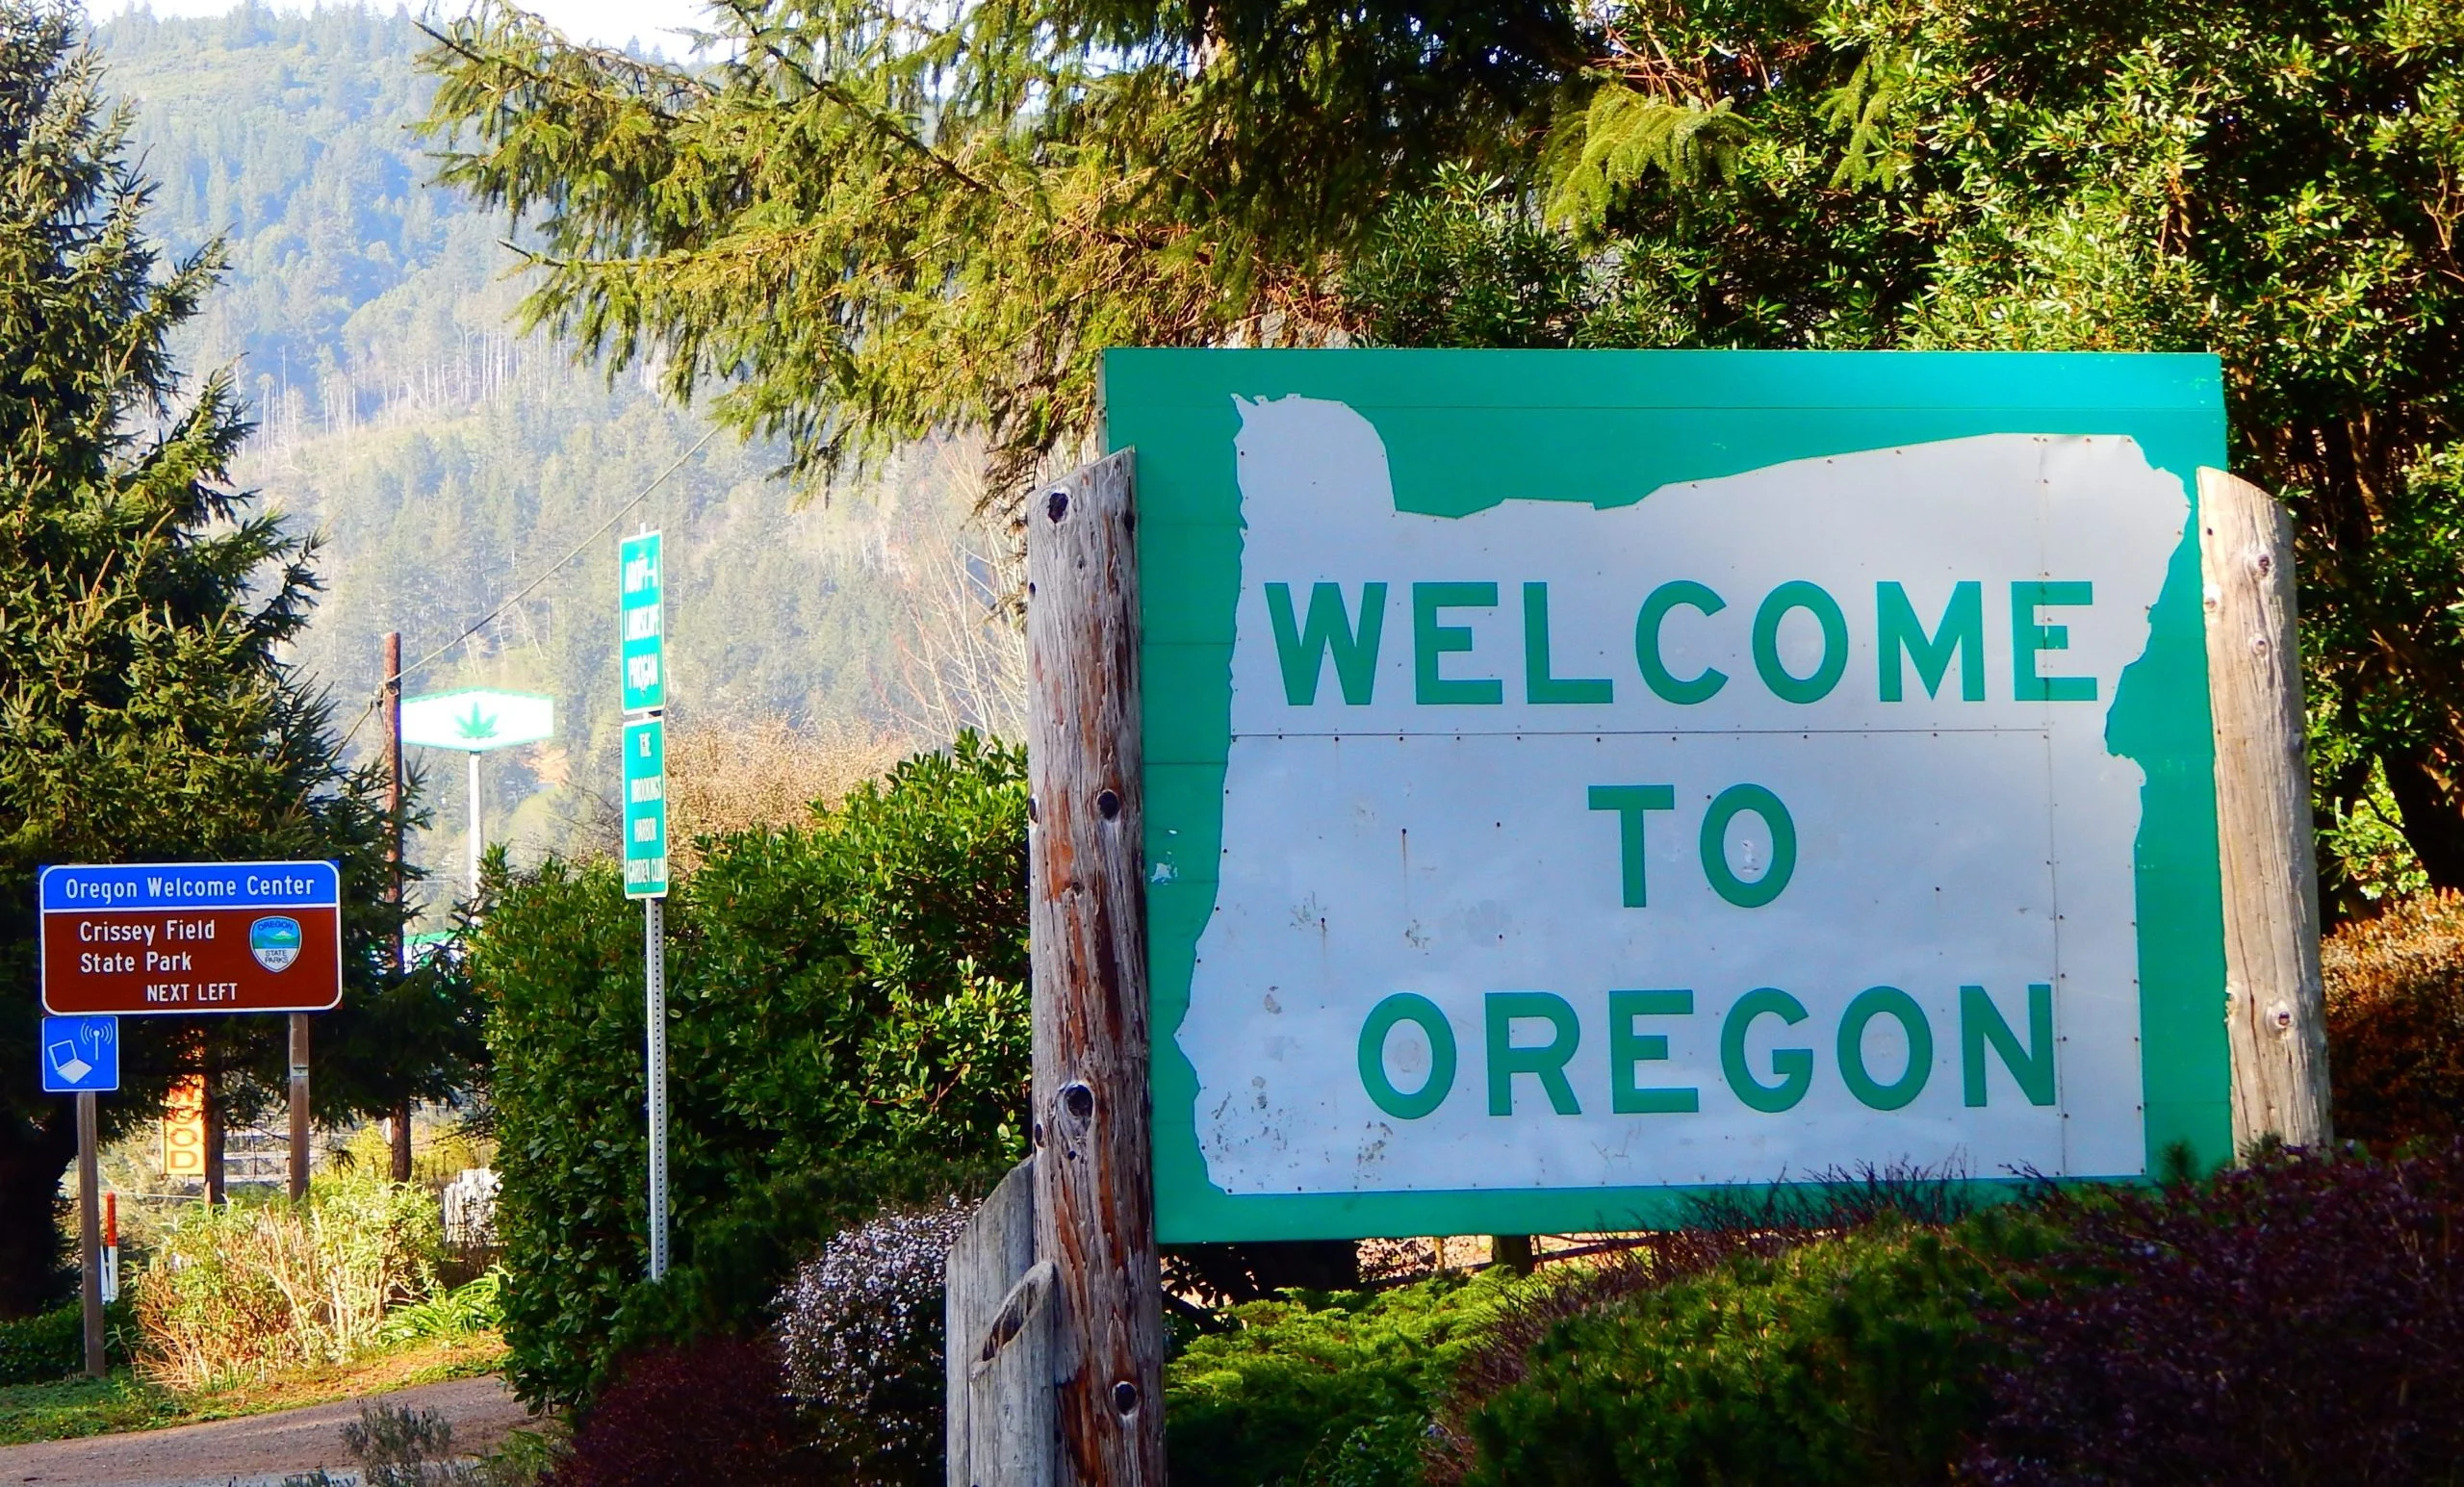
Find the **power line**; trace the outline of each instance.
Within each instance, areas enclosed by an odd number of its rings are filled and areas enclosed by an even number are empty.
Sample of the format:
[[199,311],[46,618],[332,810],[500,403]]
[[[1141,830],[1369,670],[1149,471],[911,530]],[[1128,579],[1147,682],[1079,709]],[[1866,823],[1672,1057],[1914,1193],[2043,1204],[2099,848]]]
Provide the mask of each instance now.
[[681,455],[632,497],[624,502],[599,526],[461,633],[386,678],[341,742],[337,752],[346,749],[358,731],[382,703],[387,687],[399,684],[404,679],[456,648],[496,620],[612,529],[631,509],[652,495],[720,431],[715,424]]

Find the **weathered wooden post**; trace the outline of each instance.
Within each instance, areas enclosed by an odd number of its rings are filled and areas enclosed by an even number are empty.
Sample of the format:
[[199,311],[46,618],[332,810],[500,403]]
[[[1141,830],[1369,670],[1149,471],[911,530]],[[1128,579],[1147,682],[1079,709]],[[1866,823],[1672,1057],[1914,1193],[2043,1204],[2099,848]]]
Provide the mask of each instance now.
[[977,1213],[949,1254],[945,1272],[946,1436],[948,1487],[1051,1487],[1058,1459],[1058,1432],[1054,1407],[1053,1315],[1056,1267],[1036,1261],[1035,1159],[1031,1157],[1010,1172]]
[[1148,1000],[1142,865],[1138,601],[1131,451],[1123,450],[1075,472],[1032,500],[1027,515],[1031,932],[1034,1025],[1032,1128],[1036,1153],[1037,1260],[1054,1265],[1059,1483],[1142,1487],[1164,1481],[1160,1272],[1154,1227],[1148,1074]]
[[2237,1153],[2271,1134],[2295,1146],[2322,1145],[2332,1140],[2312,821],[2290,522],[2271,494],[2220,470],[2199,472],[2199,521],[2224,918],[2233,1133]]

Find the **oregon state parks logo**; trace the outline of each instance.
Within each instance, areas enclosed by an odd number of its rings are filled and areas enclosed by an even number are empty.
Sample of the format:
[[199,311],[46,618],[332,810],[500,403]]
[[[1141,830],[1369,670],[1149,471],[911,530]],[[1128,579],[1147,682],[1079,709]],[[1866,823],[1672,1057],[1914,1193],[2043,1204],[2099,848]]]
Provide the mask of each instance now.
[[249,929],[249,948],[255,960],[269,971],[279,973],[287,969],[299,956],[301,944],[301,930],[297,920],[287,916],[269,916],[256,919]]

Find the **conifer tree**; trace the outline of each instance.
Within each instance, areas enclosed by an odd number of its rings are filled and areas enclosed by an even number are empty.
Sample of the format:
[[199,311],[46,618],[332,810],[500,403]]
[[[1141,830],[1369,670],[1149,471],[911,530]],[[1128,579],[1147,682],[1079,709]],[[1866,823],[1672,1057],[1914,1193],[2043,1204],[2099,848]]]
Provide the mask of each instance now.
[[[343,865],[347,997],[375,990],[398,913],[387,905],[383,847],[390,831],[374,774],[345,771],[324,699],[284,663],[284,647],[304,626],[316,588],[310,546],[228,485],[225,473],[248,427],[225,372],[185,390],[167,342],[216,282],[214,251],[167,264],[144,231],[149,191],[126,157],[126,113],[109,108],[74,6],[0,0],[0,1318],[38,1308],[61,1291],[56,1196],[76,1146],[71,1101],[37,1093],[38,956],[35,875],[50,862],[334,859]],[[277,1087],[280,1016],[136,1018],[124,1022],[124,1092],[104,1099],[107,1131],[152,1114],[168,1081],[209,1059],[230,1072],[226,1095],[241,1112]]]
[[1544,121],[1550,87],[1585,56],[1573,7],[1560,0],[1372,0],[1340,7],[1282,0],[1054,0],[926,6],[899,0],[722,0],[712,8],[717,66],[678,67],[568,42],[535,17],[495,1],[440,32],[427,63],[441,76],[430,130],[449,149],[445,176],[529,222],[538,245],[529,315],[622,364],[650,360],[679,396],[714,385],[716,416],[751,433],[784,436],[800,470],[825,472],[845,456],[957,425],[989,432],[995,495],[1047,453],[1083,438],[1091,423],[1099,351],[1114,345],[1317,344],[1335,329],[1325,272],[1390,193],[1425,182],[1445,161],[1496,159]]

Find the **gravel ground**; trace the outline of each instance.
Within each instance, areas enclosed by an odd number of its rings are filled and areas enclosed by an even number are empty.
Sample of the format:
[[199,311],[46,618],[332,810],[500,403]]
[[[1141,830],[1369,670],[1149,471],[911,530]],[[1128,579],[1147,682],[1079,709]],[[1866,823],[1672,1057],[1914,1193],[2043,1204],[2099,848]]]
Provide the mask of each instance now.
[[[264,1415],[150,1431],[0,1448],[0,1487],[220,1487],[278,1483],[284,1474],[329,1467],[339,1481],[351,1462],[340,1440],[341,1425],[358,1418],[363,1400],[356,1399]],[[421,1386],[372,1397],[406,1408],[434,1410],[452,1425],[455,1450],[474,1453],[488,1449],[529,1418],[498,1378],[488,1377]]]

